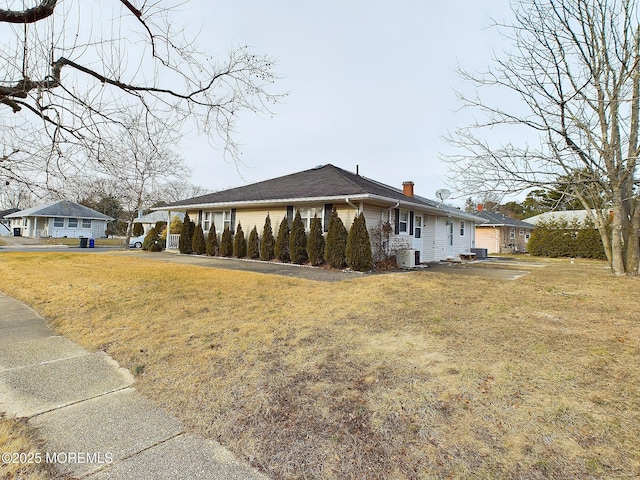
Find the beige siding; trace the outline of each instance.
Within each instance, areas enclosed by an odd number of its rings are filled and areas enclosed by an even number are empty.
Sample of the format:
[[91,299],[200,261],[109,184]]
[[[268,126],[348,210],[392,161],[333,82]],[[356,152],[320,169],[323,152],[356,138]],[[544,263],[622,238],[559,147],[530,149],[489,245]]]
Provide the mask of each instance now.
[[236,214],[236,224],[241,223],[243,230],[247,235],[255,226],[259,234],[261,237],[267,215],[269,214],[274,235],[277,235],[277,231],[282,220],[286,215],[286,208],[275,208],[267,210],[261,209],[237,209]]

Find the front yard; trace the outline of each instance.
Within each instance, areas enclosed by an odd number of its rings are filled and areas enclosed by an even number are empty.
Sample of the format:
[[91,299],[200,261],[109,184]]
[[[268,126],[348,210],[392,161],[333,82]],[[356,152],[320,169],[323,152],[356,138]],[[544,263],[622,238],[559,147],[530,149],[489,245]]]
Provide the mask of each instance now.
[[545,261],[545,268],[532,268],[529,275],[510,281],[428,271],[357,277],[337,284],[157,262],[124,254],[79,255],[75,253],[2,253],[0,257],[0,290],[33,306],[50,321],[56,331],[89,349],[105,351],[137,375],[137,389],[180,418],[195,432],[217,440],[273,478],[626,478],[640,475],[640,348],[639,279],[611,277],[602,262]]

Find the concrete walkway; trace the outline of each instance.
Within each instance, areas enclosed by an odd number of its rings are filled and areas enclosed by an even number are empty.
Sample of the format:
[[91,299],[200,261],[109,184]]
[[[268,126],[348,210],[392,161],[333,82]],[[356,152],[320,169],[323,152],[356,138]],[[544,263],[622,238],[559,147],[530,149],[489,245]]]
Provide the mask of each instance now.
[[37,428],[47,448],[41,454],[42,461],[54,462],[62,473],[78,478],[99,479],[266,479],[262,474],[237,459],[217,442],[186,433],[182,424],[137,393],[132,375],[103,352],[91,353],[51,331],[43,318],[26,305],[0,293],[0,410],[11,417],[28,417],[30,425]]

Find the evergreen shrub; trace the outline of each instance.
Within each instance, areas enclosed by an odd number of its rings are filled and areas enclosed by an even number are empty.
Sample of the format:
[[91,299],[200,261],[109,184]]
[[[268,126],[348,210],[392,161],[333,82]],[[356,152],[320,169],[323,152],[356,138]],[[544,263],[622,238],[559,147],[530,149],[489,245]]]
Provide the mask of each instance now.
[[233,254],[233,236],[230,230],[228,225],[225,226],[221,237],[220,248],[220,255],[226,257],[231,257]]
[[211,256],[217,256],[219,253],[219,244],[216,231],[215,224],[212,223],[207,237],[206,244],[206,253]]
[[197,255],[203,255],[206,251],[206,243],[203,230],[201,224],[198,224],[195,229],[192,241],[192,249],[193,253]]
[[254,228],[251,230],[247,246],[247,257],[251,259],[258,259],[260,256],[260,249],[259,240],[257,228],[254,224]]
[[285,216],[282,221],[279,227],[275,244],[274,249],[274,253],[276,258],[282,262],[290,262],[289,245],[289,237],[290,235],[287,216]]
[[305,262],[308,258],[306,249],[307,239],[304,225],[301,218],[300,212],[298,209],[293,221],[289,239],[289,248],[290,258],[292,263],[301,264]]
[[361,213],[355,217],[348,234],[345,255],[346,263],[350,269],[358,271],[367,271],[371,270],[373,266],[372,251],[370,239],[365,220],[364,213]]
[[326,241],[325,248],[324,259],[331,267],[340,269],[346,265],[346,260],[345,256],[348,233],[335,208],[334,208],[330,216]]
[[235,234],[233,244],[233,255],[238,258],[245,258],[247,255],[247,242],[244,235],[241,224],[238,223]]
[[269,214],[268,213],[266,217],[260,244],[260,258],[264,261],[269,261],[275,258],[275,254],[274,250],[275,246],[275,239],[274,237]]
[[310,230],[307,240],[307,253],[310,264],[316,266],[324,263],[324,258],[325,240],[323,234],[321,221],[315,214],[314,217],[311,221]]

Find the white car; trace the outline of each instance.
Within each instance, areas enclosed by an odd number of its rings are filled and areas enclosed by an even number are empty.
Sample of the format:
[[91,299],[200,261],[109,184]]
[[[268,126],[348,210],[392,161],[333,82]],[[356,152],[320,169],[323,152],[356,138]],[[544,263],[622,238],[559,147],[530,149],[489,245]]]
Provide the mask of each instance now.
[[129,247],[132,248],[141,248],[146,235],[142,235],[135,237],[131,237],[129,241]]

